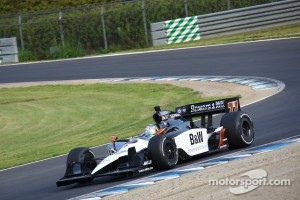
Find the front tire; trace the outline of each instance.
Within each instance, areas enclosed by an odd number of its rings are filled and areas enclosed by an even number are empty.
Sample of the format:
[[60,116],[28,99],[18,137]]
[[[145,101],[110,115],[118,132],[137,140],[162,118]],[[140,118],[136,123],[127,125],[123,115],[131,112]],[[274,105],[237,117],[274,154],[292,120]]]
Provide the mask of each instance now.
[[227,135],[228,141],[228,148],[231,149],[236,149],[245,147],[249,146],[253,143],[254,137],[254,132],[253,123],[249,115],[242,111],[238,111],[240,112],[235,112],[227,113],[222,117],[220,125],[224,127]]
[[178,152],[177,147],[174,140],[170,138],[165,135],[156,135],[150,139],[148,146],[148,149],[150,153],[152,161],[152,166],[153,164],[154,169],[161,170],[166,170],[171,169],[175,167],[178,161]]
[[91,174],[92,170],[96,167],[97,164],[95,160],[95,156],[92,150],[88,148],[83,147],[79,147],[79,148],[72,149],[69,153],[67,159],[67,167],[66,176],[83,175],[87,175]]

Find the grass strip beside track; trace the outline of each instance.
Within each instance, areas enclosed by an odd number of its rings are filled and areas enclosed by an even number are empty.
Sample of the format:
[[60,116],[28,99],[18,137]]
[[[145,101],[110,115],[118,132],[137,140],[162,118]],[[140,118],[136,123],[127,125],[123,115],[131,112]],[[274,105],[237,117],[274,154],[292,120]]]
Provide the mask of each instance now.
[[211,98],[202,98],[199,93],[187,88],[178,87],[166,84],[149,84],[103,84],[40,86],[18,88],[0,89],[0,158],[1,156],[0,169],[2,169],[67,153],[70,149],[80,146],[94,146],[109,142],[109,136],[116,134],[121,138],[125,138],[141,133],[146,124],[152,123],[153,107],[159,104],[162,108],[173,110],[178,105],[207,100]]

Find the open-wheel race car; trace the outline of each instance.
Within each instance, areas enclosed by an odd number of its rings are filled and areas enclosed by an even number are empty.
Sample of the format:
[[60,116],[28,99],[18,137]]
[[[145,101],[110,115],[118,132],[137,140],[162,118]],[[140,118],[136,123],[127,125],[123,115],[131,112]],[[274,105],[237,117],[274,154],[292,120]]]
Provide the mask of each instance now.
[[[107,145],[107,156],[103,158],[97,158],[94,153],[90,148],[82,147],[76,148],[70,151],[67,158],[65,176],[56,182],[57,187],[77,183],[83,183],[91,181],[96,177],[111,175],[133,175],[154,169],[159,170],[166,170],[174,168],[177,164],[179,160],[184,160],[210,152],[214,152],[225,148],[234,149],[246,147],[252,144],[254,139],[254,134],[253,123],[249,115],[241,110],[238,97],[230,98],[206,102],[196,103],[178,107],[173,111],[162,110],[159,106],[155,106],[155,112],[153,116],[154,123],[146,126],[145,131],[139,135],[125,140],[120,140],[115,136],[111,137],[111,143]],[[226,113],[221,117],[220,126],[215,128],[213,126],[212,115],[221,113]]]

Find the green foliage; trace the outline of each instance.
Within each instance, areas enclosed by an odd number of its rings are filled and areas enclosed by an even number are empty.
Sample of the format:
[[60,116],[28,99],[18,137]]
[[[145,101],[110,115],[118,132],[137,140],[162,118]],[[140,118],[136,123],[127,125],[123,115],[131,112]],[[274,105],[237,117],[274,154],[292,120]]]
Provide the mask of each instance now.
[[79,46],[73,46],[69,44],[67,44],[63,46],[51,47],[49,53],[48,51],[47,58],[50,59],[54,59],[71,58],[84,56],[84,52],[82,48]]
[[[0,9],[0,15],[14,14],[19,13],[24,13],[40,11],[49,10],[59,9],[63,9],[72,7],[76,7],[89,5],[94,4],[105,4],[111,2],[112,2],[112,0],[75,0],[77,1],[71,0],[1,0]],[[114,3],[115,2],[120,2],[120,0],[117,1],[113,0]]]
[[32,51],[24,50],[19,50],[19,60],[20,62],[29,61],[37,61],[37,59],[35,55],[34,55]]
[[[18,37],[18,45],[20,48],[20,30],[22,30],[25,50],[30,51],[39,60],[52,58],[71,57],[78,55],[86,55],[95,54],[100,52],[104,53],[137,48],[142,48],[147,46],[143,19],[142,0],[128,1],[121,3],[115,3],[121,1],[97,0],[62,0],[58,1],[26,0],[19,1],[2,0],[3,7],[0,6],[0,14],[25,13],[21,15],[22,26],[18,26],[19,15],[0,16],[0,38],[5,37]],[[146,23],[148,34],[148,41],[150,41],[150,23],[186,17],[183,0],[144,0],[145,6]],[[221,11],[227,10],[227,0],[187,0],[188,15],[192,16]],[[276,1],[277,0],[231,0],[231,9]],[[72,51],[62,51],[57,55],[49,55],[50,47],[61,46],[64,43],[69,44],[68,49]],[[102,23],[101,6],[104,10],[103,18],[105,26],[108,48],[109,49],[105,49],[104,34],[104,28]],[[60,10],[62,14],[59,21],[59,14]],[[80,52],[78,48],[81,48]]]

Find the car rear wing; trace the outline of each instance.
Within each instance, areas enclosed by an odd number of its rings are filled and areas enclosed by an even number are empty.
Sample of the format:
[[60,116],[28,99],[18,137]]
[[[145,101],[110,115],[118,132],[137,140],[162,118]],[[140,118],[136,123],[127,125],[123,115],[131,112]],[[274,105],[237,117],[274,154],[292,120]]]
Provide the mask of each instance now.
[[203,116],[211,115],[215,114],[232,112],[236,112],[241,110],[240,106],[239,97],[232,97],[234,98],[229,98],[211,101],[198,103],[181,106],[177,107],[175,111],[183,117],[188,118]]

